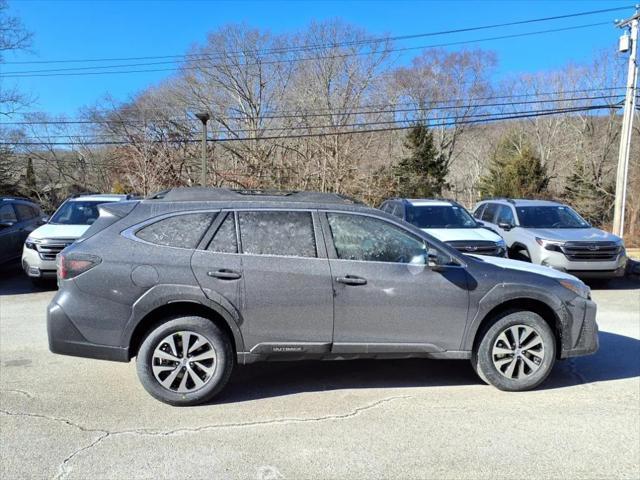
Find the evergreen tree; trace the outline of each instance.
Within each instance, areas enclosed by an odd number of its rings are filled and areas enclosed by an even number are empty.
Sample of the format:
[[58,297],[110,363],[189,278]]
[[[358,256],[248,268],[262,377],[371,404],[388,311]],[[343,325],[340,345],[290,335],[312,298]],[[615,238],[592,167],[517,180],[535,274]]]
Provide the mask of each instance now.
[[25,179],[25,184],[26,190],[29,196],[33,195],[36,189],[36,178],[32,160],[31,158],[27,158],[27,163]]
[[444,155],[438,152],[433,141],[433,136],[426,125],[417,125],[408,131],[404,146],[409,150],[410,154],[399,162],[393,170],[398,180],[398,195],[404,197],[432,197],[442,195],[442,191],[449,187],[445,179],[448,173],[448,164]]
[[612,214],[613,197],[615,193],[615,185],[612,181],[604,185],[600,184],[588,170],[584,162],[575,165],[572,175],[567,180],[563,196],[566,201],[581,213],[586,220],[596,225],[601,225],[605,224],[611,220]]
[[538,155],[534,152],[530,145],[526,144],[517,149],[517,143],[511,136],[507,136],[499,143],[490,160],[489,172],[480,179],[479,190],[483,197],[534,198],[546,193],[550,178]]

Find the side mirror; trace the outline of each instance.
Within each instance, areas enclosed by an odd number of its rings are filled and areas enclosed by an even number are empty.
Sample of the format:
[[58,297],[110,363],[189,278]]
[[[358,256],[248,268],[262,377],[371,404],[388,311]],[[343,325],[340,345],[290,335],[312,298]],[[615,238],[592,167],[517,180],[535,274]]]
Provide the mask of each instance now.
[[15,223],[16,222],[10,221],[0,221],[0,228],[5,228],[12,227]]
[[440,256],[439,252],[435,249],[429,248],[426,255],[427,259],[427,265],[431,270],[435,271],[439,271],[443,270],[443,266],[440,261]]
[[48,223],[50,219],[51,218],[47,215],[43,215],[41,218],[41,219],[44,223]]
[[500,228],[506,231],[510,231],[513,227],[514,229],[514,225],[511,224],[506,222],[501,222],[497,224]]

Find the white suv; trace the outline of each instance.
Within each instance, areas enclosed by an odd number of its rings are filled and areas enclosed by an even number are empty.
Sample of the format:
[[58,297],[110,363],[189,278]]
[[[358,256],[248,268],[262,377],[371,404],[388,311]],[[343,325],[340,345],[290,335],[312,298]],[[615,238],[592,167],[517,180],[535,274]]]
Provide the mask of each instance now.
[[607,279],[624,275],[627,259],[622,239],[614,235],[593,227],[571,208],[561,203],[539,200],[505,199],[493,199],[479,202],[474,209],[474,216],[503,237],[507,243],[510,257],[546,266],[569,273],[582,278],[596,278]]
[[133,198],[128,195],[102,194],[92,194],[90,195],[78,195],[65,200],[45,225],[41,226],[30,233],[24,244],[22,256],[22,266],[27,275],[37,284],[41,279],[56,278],[56,255],[61,251],[80,237],[99,216],[98,205],[105,203],[127,200]]
[[401,218],[463,253],[502,257],[506,257],[507,249],[504,240],[497,234],[477,222],[465,208],[453,200],[429,199],[415,199],[395,198],[384,201],[379,209]]

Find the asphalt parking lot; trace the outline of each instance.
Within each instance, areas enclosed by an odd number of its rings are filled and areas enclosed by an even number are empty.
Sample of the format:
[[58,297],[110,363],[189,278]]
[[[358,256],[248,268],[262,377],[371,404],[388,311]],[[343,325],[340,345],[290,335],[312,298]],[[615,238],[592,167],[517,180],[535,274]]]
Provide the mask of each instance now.
[[597,355],[560,362],[542,389],[525,393],[504,393],[480,383],[467,361],[435,361],[419,360],[285,363],[260,364],[238,368],[224,394],[212,405],[176,409],[153,400],[137,381],[134,363],[122,364],[54,355],[48,352],[44,311],[55,290],[35,290],[18,270],[0,273],[0,477],[4,479],[51,478],[250,478],[263,479],[290,478],[640,478],[640,283],[623,280],[613,282],[607,289],[595,288],[593,295],[598,304],[601,348]]

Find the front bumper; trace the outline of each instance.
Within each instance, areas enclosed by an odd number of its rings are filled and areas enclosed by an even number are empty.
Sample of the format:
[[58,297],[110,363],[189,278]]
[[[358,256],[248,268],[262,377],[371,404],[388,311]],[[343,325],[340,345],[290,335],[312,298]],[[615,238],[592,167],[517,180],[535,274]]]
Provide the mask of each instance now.
[[602,261],[574,261],[570,260],[561,252],[550,251],[545,249],[541,249],[539,264],[561,271],[566,272],[577,277],[587,279],[606,279],[624,276],[627,262],[627,258],[623,250],[614,260]]
[[55,300],[47,308],[47,331],[50,351],[59,354],[91,358],[125,362],[129,361],[128,349],[126,348],[92,343],[85,338],[75,326],[66,314],[60,305],[56,303]]
[[56,264],[55,260],[44,260],[41,258],[36,250],[30,249],[25,247],[23,250],[22,259],[22,268],[29,277],[38,278],[56,278]]
[[567,358],[592,354],[599,349],[598,329],[596,318],[597,307],[594,301],[577,297],[571,303],[568,308],[573,319],[570,326],[563,331],[561,340],[562,346],[560,354],[560,358]]

